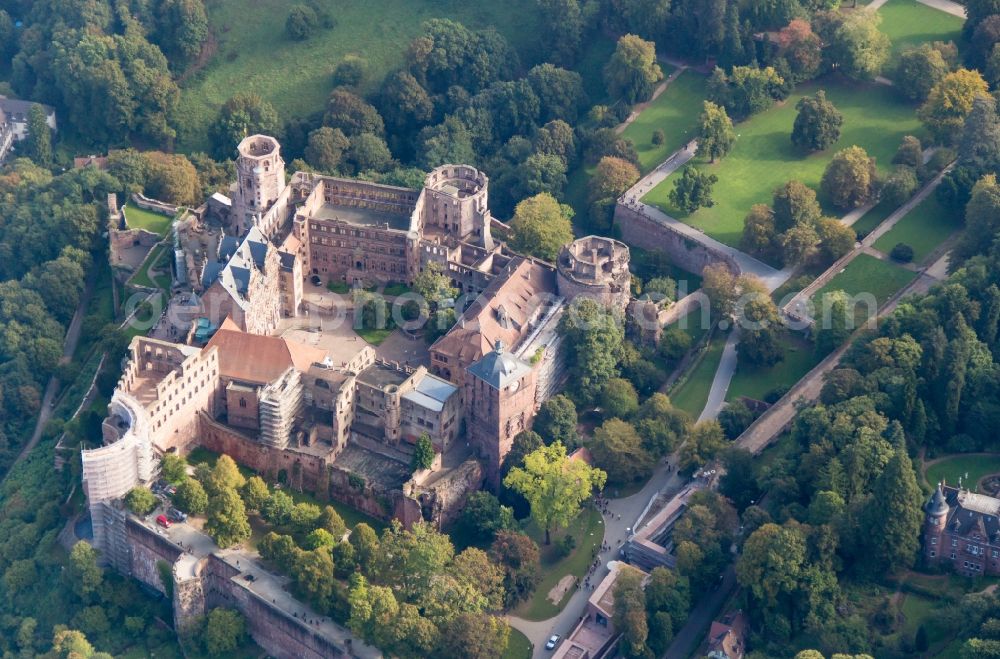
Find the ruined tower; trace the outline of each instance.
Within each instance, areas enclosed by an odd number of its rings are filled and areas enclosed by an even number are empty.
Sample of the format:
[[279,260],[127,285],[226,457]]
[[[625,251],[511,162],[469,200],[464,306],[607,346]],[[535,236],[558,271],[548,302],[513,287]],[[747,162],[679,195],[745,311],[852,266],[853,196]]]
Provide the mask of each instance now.
[[284,163],[280,154],[280,145],[275,138],[263,135],[255,135],[245,138],[238,146],[238,156],[236,161],[237,181],[237,189],[233,201],[233,211],[231,216],[232,230],[236,235],[241,235],[254,223],[254,218],[261,215],[275,202],[286,185]]

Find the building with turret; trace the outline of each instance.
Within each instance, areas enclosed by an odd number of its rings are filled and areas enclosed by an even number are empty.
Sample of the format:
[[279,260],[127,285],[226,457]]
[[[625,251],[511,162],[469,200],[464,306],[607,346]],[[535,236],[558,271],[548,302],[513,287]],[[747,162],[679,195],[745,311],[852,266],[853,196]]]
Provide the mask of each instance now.
[[630,256],[629,249],[625,244],[613,239],[600,236],[589,235],[562,247],[557,259],[559,293],[569,300],[581,297],[591,298],[605,306],[617,308],[624,311],[631,297],[631,274],[629,270]]
[[923,558],[928,565],[947,567],[964,576],[1000,575],[1000,499],[972,492],[966,489],[939,484],[924,507],[925,517],[923,533]]

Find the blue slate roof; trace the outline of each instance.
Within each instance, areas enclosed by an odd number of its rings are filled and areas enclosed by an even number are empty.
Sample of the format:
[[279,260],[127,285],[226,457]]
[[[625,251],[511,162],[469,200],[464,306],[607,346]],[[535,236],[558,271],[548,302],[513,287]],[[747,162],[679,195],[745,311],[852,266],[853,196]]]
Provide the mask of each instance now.
[[531,366],[513,355],[505,352],[503,343],[498,340],[494,350],[486,355],[477,362],[468,367],[467,372],[486,382],[495,389],[501,389],[509,383],[518,379],[531,370]]

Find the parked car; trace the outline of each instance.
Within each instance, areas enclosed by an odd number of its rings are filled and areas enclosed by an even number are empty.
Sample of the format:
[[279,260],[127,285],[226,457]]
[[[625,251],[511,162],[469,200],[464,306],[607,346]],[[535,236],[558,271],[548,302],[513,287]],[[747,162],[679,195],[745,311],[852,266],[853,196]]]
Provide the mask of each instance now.
[[157,524],[165,528],[170,528],[172,524],[170,520],[164,515],[160,514],[156,519]]
[[557,634],[553,634],[548,640],[545,646],[546,650],[554,650],[558,644],[561,639],[561,636]]
[[322,285],[322,281],[320,277],[319,276],[315,274],[311,276],[311,283],[315,286],[320,286]]
[[180,510],[176,508],[170,508],[167,515],[170,520],[174,522],[183,522],[187,520],[187,514]]

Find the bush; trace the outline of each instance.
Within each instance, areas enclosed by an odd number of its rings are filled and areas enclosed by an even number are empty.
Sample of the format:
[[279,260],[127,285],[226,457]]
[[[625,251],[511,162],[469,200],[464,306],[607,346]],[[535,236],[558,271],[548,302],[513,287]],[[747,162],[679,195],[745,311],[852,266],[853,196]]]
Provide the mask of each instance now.
[[651,141],[653,145],[659,146],[665,144],[665,133],[662,129],[658,129],[653,132]]
[[914,257],[914,251],[912,247],[904,243],[897,243],[892,249],[889,256],[894,260],[901,263],[908,263],[912,261]]
[[915,173],[913,169],[907,166],[899,166],[886,180],[881,191],[881,198],[894,207],[899,207],[914,195],[917,189],[919,184]]
[[557,543],[556,552],[559,558],[564,558],[570,555],[576,546],[576,542],[575,538],[572,534],[568,533]]
[[764,402],[772,405],[782,398],[788,391],[791,387],[784,385],[774,388],[765,394],[764,398]]
[[352,55],[348,55],[338,64],[334,72],[333,77],[334,87],[344,86],[351,87],[357,87],[363,79],[367,66],[367,62],[362,58]]
[[319,17],[314,9],[308,5],[300,4],[295,4],[290,9],[286,21],[286,32],[289,37],[294,40],[300,41],[308,39],[316,30],[319,26]]
[[142,487],[135,487],[126,494],[124,501],[127,508],[136,515],[143,516],[153,511],[157,506],[159,502],[157,498],[149,489]]

